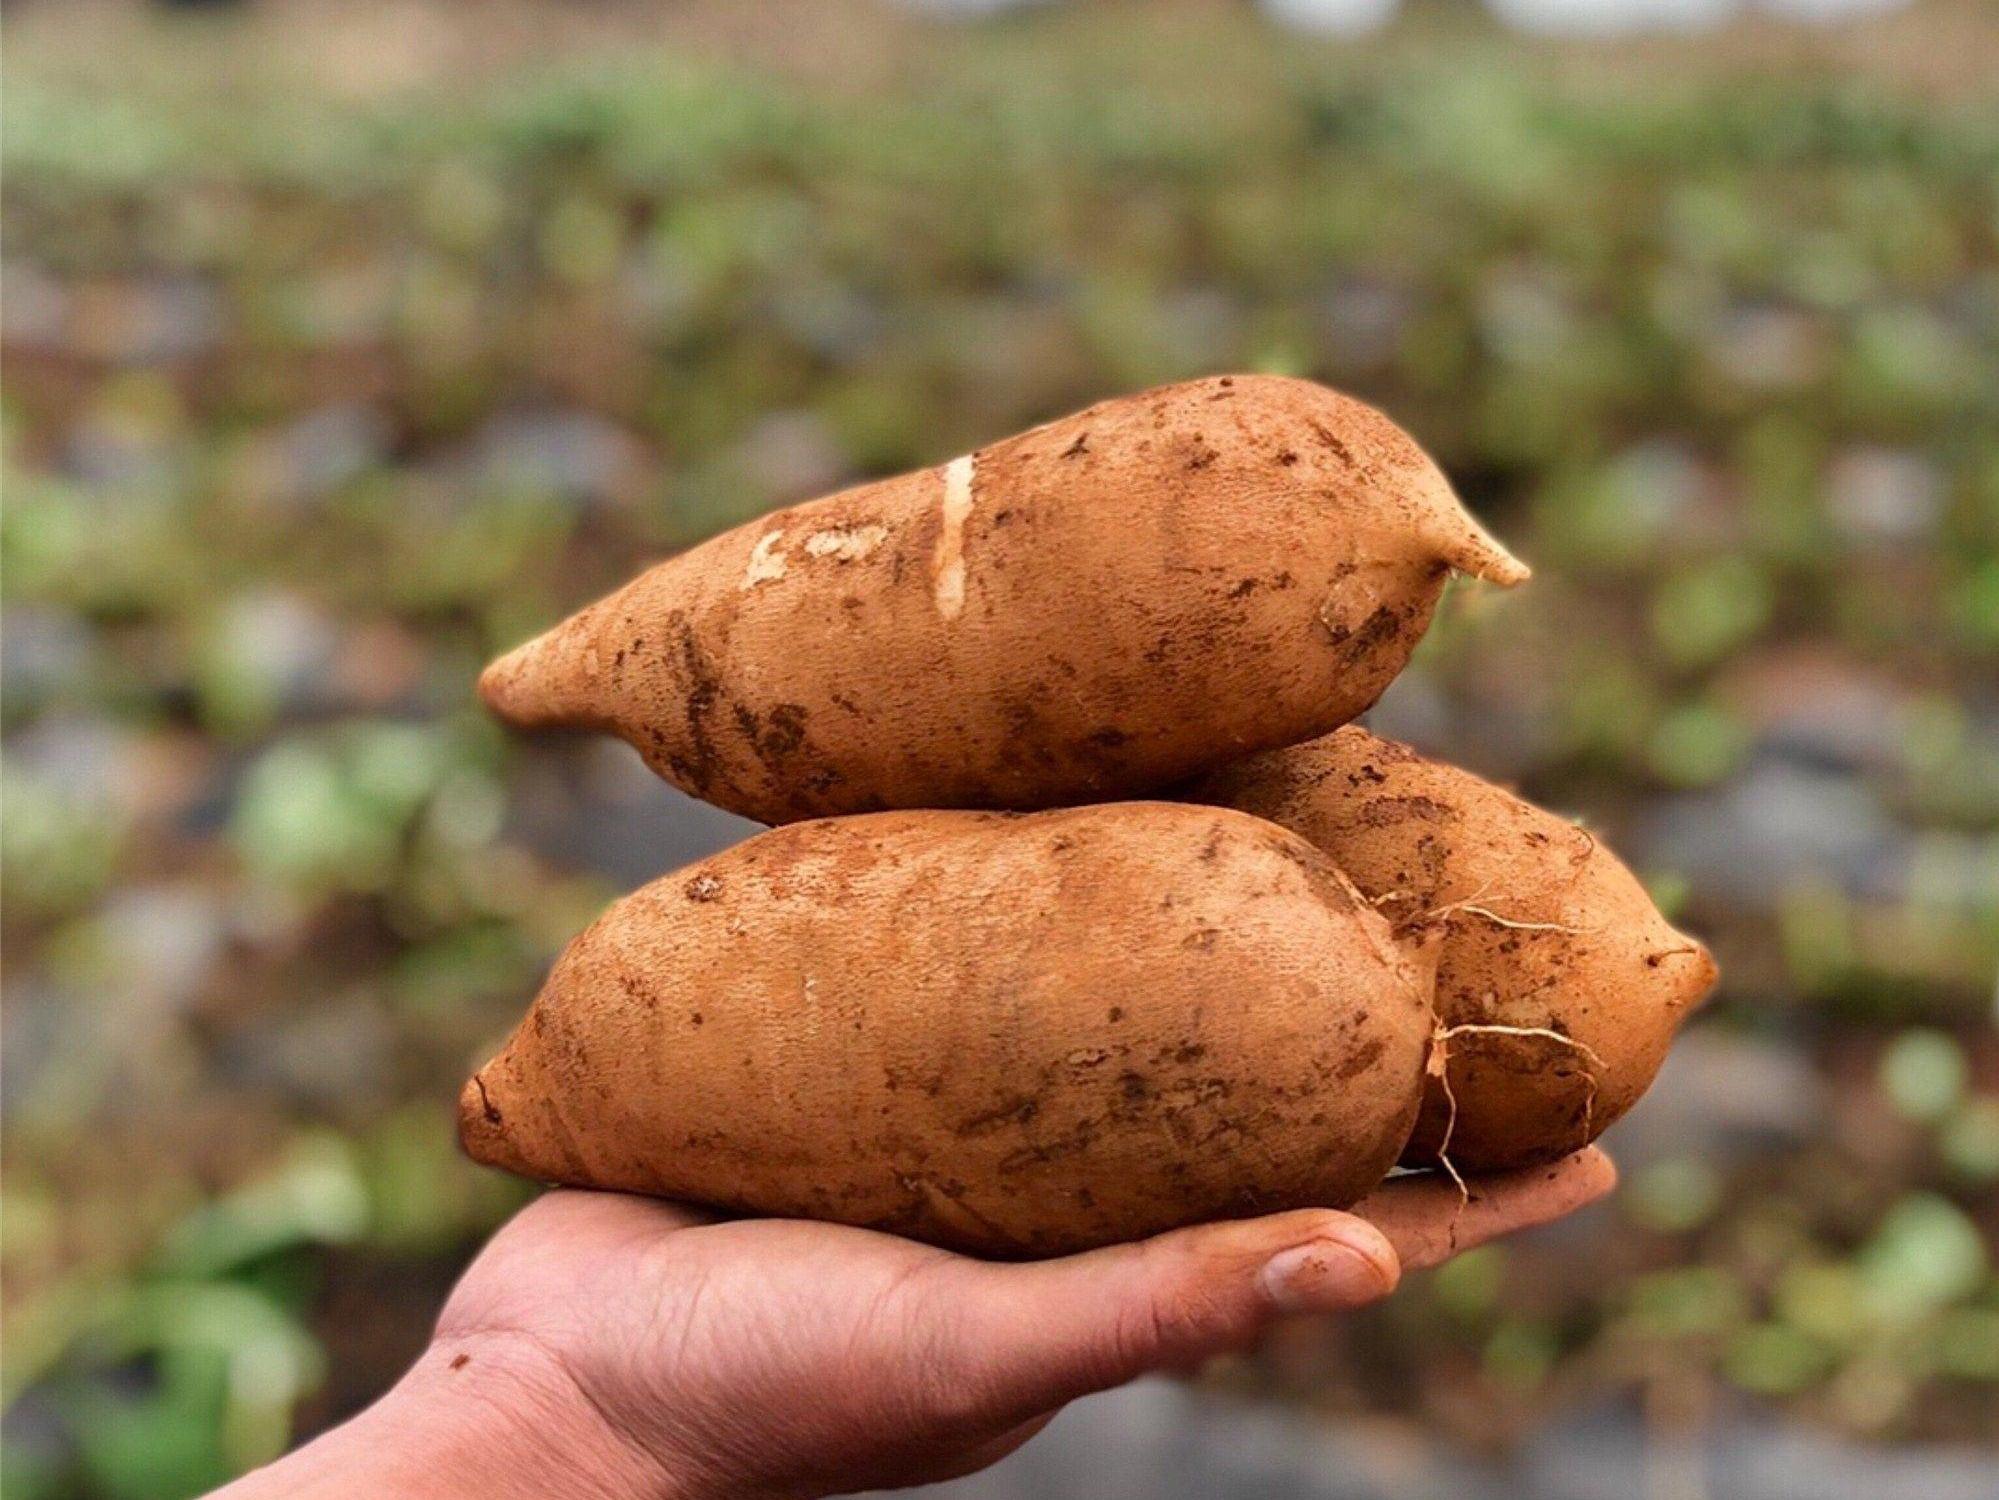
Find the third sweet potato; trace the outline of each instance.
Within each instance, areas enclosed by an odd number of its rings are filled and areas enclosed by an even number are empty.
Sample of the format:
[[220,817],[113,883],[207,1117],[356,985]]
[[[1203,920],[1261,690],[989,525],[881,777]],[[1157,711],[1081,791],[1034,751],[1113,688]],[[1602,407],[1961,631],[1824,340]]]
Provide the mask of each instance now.
[[1629,1109],[1649,1086],[1678,1027],[1713,985],[1717,969],[1704,946],[1669,926],[1631,871],[1593,834],[1461,769],[1424,758],[1408,747],[1350,726],[1312,742],[1252,757],[1192,786],[1190,798],[1256,813],[1304,835],[1341,867],[1369,899],[1405,931],[1440,925],[1444,932],[1434,1003],[1444,1035],[1438,1054],[1444,1071],[1432,1079],[1405,1161],[1429,1164],[1441,1149],[1464,1171],[1495,1171],[1547,1161],[1581,1148]]

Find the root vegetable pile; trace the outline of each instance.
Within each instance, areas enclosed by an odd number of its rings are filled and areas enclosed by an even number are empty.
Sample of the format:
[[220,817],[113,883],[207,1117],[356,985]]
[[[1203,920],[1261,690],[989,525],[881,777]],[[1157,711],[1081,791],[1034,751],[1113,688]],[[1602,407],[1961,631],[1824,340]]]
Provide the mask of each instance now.
[[517,1032],[462,1092],[460,1135],[474,1158],[543,1180],[654,1193],[744,1212],[835,1219],[995,1257],[1055,1255],[1213,1218],[1357,1201],[1398,1163],[1483,1172],[1550,1160],[1581,1147],[1633,1105],[1716,972],[1704,947],[1669,928],[1631,873],[1590,833],[1477,778],[1349,725],[1406,664],[1452,570],[1510,586],[1528,572],[1475,523],[1431,460],[1380,412],[1307,381],[1233,375],[1104,403],[942,465],[773,514],[668,561],[488,667],[480,692],[510,723],[609,730],[684,790],[779,827],[634,892],[570,943]]

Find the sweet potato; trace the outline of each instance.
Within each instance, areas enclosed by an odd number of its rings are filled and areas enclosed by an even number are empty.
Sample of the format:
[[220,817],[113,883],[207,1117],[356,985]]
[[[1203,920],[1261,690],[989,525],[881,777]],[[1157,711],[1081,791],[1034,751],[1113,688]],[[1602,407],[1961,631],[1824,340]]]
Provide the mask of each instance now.
[[947,463],[777,512],[673,558],[489,666],[479,686],[490,708],[513,724],[574,726],[616,732],[683,790],[763,822],[904,807],[1032,809],[1142,795],[1252,751],[1301,740],[1347,721],[1376,700],[1420,638],[1451,569],[1510,584],[1528,571],[1478,528],[1437,468],[1398,427],[1367,406],[1312,383],[1262,375],[1203,379],[1101,404]]
[[674,1197],[738,1210],[870,1225],[974,1253],[1013,1257],[1063,1253],[1217,1217],[1355,1201],[1390,1170],[1416,1117],[1430,1035],[1434,949],[1403,946],[1326,858],[1297,836],[1239,812],[1152,802],[1036,813],[896,812],[781,827],[653,883],[616,904],[562,954],[523,1025],[461,1095],[461,1138],[472,1157],[535,1178]]
[[1441,923],[1444,933],[1434,1003],[1442,1027],[1423,1110],[1403,1160],[1412,1165],[1433,1163],[1441,1150],[1463,1171],[1493,1171],[1548,1161],[1578,1149],[1626,1112],[1650,1084],[1679,1025],[1714,984],[1716,968],[1704,946],[1670,927],[1631,872],[1593,834],[1463,770],[1423,758],[1408,747],[1349,726],[1313,742],[1248,758],[1190,787],[1191,799],[1255,813],[1300,833],[1328,855],[1378,908],[1406,930]]

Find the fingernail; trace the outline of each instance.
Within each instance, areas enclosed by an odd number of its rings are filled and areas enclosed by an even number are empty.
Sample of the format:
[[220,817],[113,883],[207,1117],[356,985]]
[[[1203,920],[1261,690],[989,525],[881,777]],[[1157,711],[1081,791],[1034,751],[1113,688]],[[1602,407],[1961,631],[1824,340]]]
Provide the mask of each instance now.
[[1284,1312],[1328,1311],[1361,1305],[1386,1295],[1392,1289],[1394,1278],[1368,1251],[1339,1239],[1321,1238],[1282,1251],[1267,1261],[1260,1275],[1263,1289],[1273,1304]]

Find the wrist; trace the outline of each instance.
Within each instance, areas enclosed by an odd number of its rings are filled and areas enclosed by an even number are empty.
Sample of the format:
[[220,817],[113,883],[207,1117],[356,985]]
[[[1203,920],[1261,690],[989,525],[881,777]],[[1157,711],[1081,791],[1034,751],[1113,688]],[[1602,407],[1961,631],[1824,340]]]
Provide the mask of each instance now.
[[475,1500],[717,1500],[719,1492],[685,1466],[647,1451],[615,1427],[562,1367],[560,1359],[515,1335],[494,1333],[462,1336],[433,1343],[394,1388],[354,1419],[210,1499],[257,1500],[282,1495],[291,1500],[332,1500],[357,1494],[446,1500],[460,1495]]

